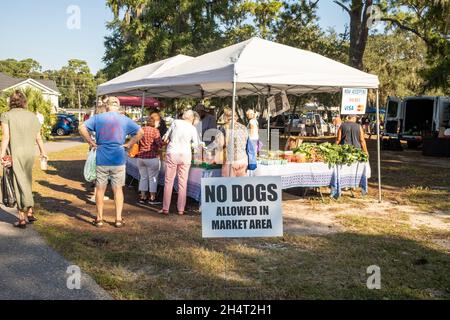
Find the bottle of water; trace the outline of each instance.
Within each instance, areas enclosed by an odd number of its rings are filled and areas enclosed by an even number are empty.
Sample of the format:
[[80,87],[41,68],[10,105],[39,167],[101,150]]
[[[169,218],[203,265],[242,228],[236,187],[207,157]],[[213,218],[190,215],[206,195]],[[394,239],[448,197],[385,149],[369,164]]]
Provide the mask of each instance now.
[[41,170],[46,171],[48,168],[47,158],[45,157],[41,157],[40,162]]

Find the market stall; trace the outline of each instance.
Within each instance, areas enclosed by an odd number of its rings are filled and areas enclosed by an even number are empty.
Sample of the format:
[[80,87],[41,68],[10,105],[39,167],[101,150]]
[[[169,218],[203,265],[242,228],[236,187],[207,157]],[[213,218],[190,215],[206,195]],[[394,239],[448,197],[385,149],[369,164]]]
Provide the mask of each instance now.
[[[379,110],[378,103],[378,77],[361,71],[346,65],[314,53],[265,40],[258,38],[252,38],[246,41],[177,64],[161,72],[156,72],[139,80],[133,79],[127,82],[124,76],[123,82],[112,85],[101,85],[98,90],[98,94],[123,94],[139,96],[144,94],[156,97],[179,98],[233,97],[232,102],[233,115],[236,113],[237,96],[255,95],[268,96],[282,92],[298,96],[310,93],[327,93],[338,92],[344,88],[364,88],[375,89],[377,94],[377,115]],[[331,180],[326,182],[332,187],[334,182],[338,194],[339,186],[349,184],[361,177],[365,181],[370,175],[370,169],[367,163],[363,165],[351,164],[344,164],[339,171],[340,164],[335,163],[321,164],[314,163],[307,165],[302,165],[298,172],[302,173],[304,168],[308,168],[318,175],[319,169],[327,166],[336,167],[331,175]],[[379,198],[381,202],[381,188],[380,159],[378,150],[378,174]],[[270,126],[268,126],[267,139],[266,145],[270,146]],[[348,169],[355,174],[349,175],[344,171]],[[264,164],[259,168],[264,172]],[[267,172],[274,172],[271,167]],[[368,184],[364,182],[358,186]]]

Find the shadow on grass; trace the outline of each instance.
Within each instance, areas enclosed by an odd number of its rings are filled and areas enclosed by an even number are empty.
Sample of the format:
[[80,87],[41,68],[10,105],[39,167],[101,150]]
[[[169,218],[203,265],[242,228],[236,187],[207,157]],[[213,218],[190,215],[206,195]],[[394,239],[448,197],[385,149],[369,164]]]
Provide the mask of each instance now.
[[[34,197],[38,205],[38,209],[41,208],[49,212],[53,212],[62,213],[68,216],[76,219],[84,223],[90,224],[90,220],[95,218],[95,215],[75,205],[70,201],[66,199],[57,198],[53,197],[43,196],[37,193],[34,193]],[[85,221],[87,217],[88,221]]]
[[60,177],[65,179],[79,182],[86,183],[83,176],[85,160],[69,160],[67,161],[49,161],[48,165],[55,168],[55,170],[47,170],[46,174]]

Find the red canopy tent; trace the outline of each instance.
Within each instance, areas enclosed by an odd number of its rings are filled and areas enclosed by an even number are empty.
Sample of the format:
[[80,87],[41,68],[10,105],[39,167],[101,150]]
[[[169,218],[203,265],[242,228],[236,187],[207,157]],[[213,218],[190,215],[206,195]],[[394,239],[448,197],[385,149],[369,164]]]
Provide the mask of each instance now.
[[[120,96],[116,98],[118,98],[122,106],[128,106],[141,107],[143,106],[142,101],[142,97],[134,96]],[[154,98],[150,97],[144,99],[144,106],[150,108],[159,108],[163,107],[163,104],[158,100]]]

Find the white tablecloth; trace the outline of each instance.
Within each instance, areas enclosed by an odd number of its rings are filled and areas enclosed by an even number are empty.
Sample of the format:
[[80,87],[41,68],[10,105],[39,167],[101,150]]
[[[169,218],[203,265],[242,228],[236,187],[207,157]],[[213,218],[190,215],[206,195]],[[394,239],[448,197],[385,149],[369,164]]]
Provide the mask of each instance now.
[[[371,176],[371,169],[369,163],[358,163],[348,166],[330,166],[324,163],[289,163],[284,165],[266,165],[258,164],[258,168],[255,171],[255,176],[281,176],[282,186],[283,189],[298,187],[331,187],[331,196],[340,197],[342,188],[361,188],[364,195],[368,192],[368,180]],[[196,167],[191,167],[188,180],[187,195],[197,201],[201,200],[201,179],[207,177],[221,177],[221,169],[207,169]],[[126,173],[139,181],[139,171],[137,165],[137,159],[128,157],[126,169]],[[159,178],[159,185],[164,185],[164,175],[165,167],[163,163]],[[173,188],[178,189],[176,180]]]
[[349,166],[345,165],[335,166],[330,166],[324,163],[289,163],[284,165],[266,165],[258,164],[258,168],[254,171],[256,176],[281,176],[282,184],[283,189],[298,187],[330,187],[332,196],[336,197],[340,196],[342,188],[351,188],[361,187],[364,194],[368,192],[368,180],[371,176],[371,171],[369,163],[356,163]]

